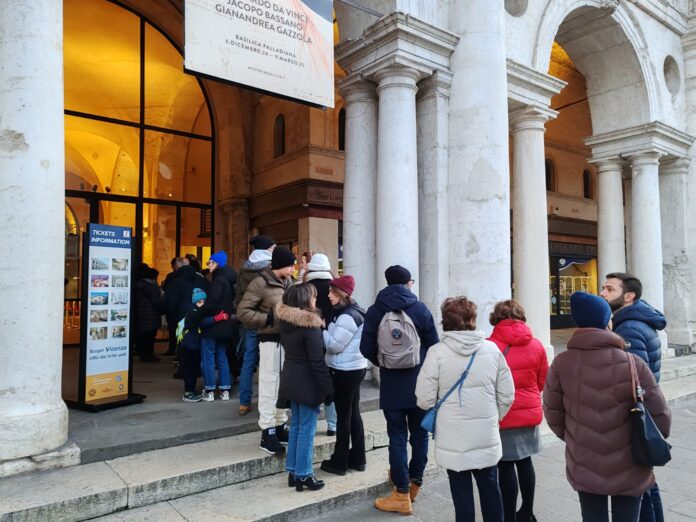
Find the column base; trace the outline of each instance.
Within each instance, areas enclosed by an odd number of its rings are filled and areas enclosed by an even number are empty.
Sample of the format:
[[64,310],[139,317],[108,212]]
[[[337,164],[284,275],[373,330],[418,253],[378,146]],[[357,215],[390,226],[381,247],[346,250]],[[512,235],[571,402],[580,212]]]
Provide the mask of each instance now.
[[10,408],[4,408],[0,401],[0,462],[39,455],[50,452],[63,445],[67,441],[68,425],[68,414],[66,405],[61,401],[55,404],[47,405],[50,409],[46,409],[39,411],[37,406],[32,407],[30,394],[26,400],[27,408],[23,411],[16,402]]
[[29,457],[0,461],[0,479],[23,473],[42,471],[77,465],[81,463],[81,453],[79,448],[76,444],[71,442],[64,445],[50,452]]

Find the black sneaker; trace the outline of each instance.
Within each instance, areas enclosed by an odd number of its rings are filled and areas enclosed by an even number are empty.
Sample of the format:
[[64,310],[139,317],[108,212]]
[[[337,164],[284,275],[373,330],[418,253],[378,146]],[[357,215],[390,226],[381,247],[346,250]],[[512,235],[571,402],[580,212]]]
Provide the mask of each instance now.
[[346,470],[341,469],[333,465],[333,462],[329,459],[327,460],[323,460],[320,466],[320,469],[328,473],[337,475],[342,476],[346,475]]
[[285,423],[275,428],[276,432],[276,436],[279,442],[284,445],[287,445],[289,440],[289,431]]
[[275,428],[269,428],[262,431],[262,437],[260,445],[260,449],[270,454],[282,456],[285,452],[285,447],[280,444],[277,437]]
[[331,437],[336,436],[336,432],[337,431],[328,429],[326,433],[327,436]]

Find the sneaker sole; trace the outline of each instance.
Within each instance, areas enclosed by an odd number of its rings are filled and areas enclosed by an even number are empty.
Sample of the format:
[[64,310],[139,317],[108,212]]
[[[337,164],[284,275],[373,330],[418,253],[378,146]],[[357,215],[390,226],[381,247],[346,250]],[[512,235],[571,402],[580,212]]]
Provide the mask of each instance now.
[[192,403],[200,402],[204,399],[182,399],[183,402]]
[[263,451],[271,455],[281,455],[285,453],[286,452],[274,452],[260,445],[259,448]]

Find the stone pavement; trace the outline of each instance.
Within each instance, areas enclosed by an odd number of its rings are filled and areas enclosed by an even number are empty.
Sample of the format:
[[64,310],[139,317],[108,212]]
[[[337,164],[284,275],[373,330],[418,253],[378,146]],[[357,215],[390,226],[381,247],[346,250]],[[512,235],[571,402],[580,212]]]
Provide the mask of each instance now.
[[[696,399],[673,409],[673,426],[670,441],[673,446],[673,459],[666,467],[657,469],[657,480],[662,492],[666,522],[677,522],[696,521],[696,491],[694,471],[696,467],[696,425]],[[564,466],[564,445],[560,441],[546,448],[534,458],[537,480],[535,512],[538,522],[569,522],[580,521],[580,507],[576,495],[566,480]],[[332,511],[331,515],[308,519],[312,522],[327,520],[374,522],[402,520],[406,521],[439,522],[454,521],[454,513],[449,486],[445,472],[439,469],[436,476],[424,486],[414,506],[414,516],[406,517],[382,513],[372,507],[371,501],[361,501],[339,510]],[[479,512],[476,519],[481,520]]]

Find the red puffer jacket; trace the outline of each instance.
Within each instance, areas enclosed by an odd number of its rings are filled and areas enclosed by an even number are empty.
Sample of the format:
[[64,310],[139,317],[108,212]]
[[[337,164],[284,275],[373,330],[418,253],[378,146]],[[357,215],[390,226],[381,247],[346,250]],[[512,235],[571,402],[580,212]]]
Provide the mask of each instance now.
[[511,408],[500,424],[500,429],[507,429],[538,426],[541,422],[543,417],[541,399],[548,369],[548,363],[545,349],[539,340],[534,338],[530,329],[522,320],[505,319],[495,326],[490,338],[499,348],[503,353],[509,345],[510,348],[505,357],[513,376],[515,388],[515,398]]

